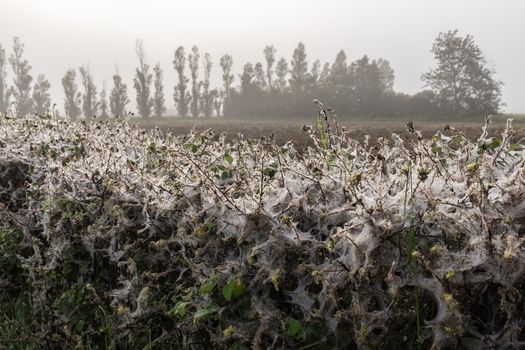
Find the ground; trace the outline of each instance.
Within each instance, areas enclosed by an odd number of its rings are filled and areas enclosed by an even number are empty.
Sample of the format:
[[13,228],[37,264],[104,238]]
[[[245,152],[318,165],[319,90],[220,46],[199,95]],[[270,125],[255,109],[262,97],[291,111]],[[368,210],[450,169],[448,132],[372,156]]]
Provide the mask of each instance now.
[[[218,133],[225,132],[229,140],[233,139],[240,133],[249,138],[258,138],[274,134],[277,142],[283,144],[290,140],[300,149],[311,142],[302,130],[304,124],[315,125],[315,119],[271,119],[266,121],[262,120],[238,120],[218,118],[205,119],[181,118],[166,117],[161,119],[151,119],[147,120],[139,119],[134,121],[146,128],[160,127],[163,131],[170,131],[177,135],[185,135],[193,128],[198,131],[211,129]],[[346,120],[341,122],[353,137],[363,141],[365,135],[370,135],[372,141],[380,137],[390,138],[392,133],[397,133],[403,136],[407,134],[405,125],[410,119],[404,118],[396,120],[366,119],[361,118],[354,121]],[[425,137],[432,137],[438,130],[442,130],[448,125],[462,131],[468,138],[476,139],[480,136],[483,119],[464,121],[414,121],[415,130],[421,130]],[[521,116],[507,116],[496,116],[489,130],[492,136],[499,135],[503,131],[506,118],[514,118],[514,127],[516,132],[515,143],[525,136],[525,119]]]

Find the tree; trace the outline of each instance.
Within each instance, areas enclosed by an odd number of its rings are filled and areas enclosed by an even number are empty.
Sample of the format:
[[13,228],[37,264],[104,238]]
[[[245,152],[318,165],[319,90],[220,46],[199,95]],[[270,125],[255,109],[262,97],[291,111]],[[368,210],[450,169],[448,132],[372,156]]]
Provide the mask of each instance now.
[[42,115],[49,112],[50,105],[51,105],[49,89],[50,89],[50,84],[43,74],[40,74],[33,88],[32,100],[33,98],[33,109],[38,115]]
[[234,76],[231,72],[233,64],[233,60],[231,55],[226,54],[221,57],[220,62],[221,67],[223,71],[222,78],[223,82],[224,94],[224,104],[229,103],[230,97],[230,92],[233,84]]
[[330,75],[330,65],[327,61],[323,66],[323,68],[320,74],[319,78],[319,82],[321,86],[321,87],[325,87],[327,85],[328,79]]
[[241,94],[248,94],[252,92],[257,86],[255,82],[254,83],[255,77],[255,71],[253,65],[250,63],[246,63],[243,68],[243,73],[239,76],[241,85],[240,87],[241,91]]
[[149,73],[149,66],[146,61],[146,54],[142,40],[137,39],[135,50],[139,61],[139,65],[136,69],[134,81],[134,87],[136,91],[136,97],[137,109],[140,116],[147,119],[151,114],[153,103],[150,97],[150,89],[153,77],[151,73]]
[[163,72],[159,62],[153,68],[155,78],[154,82],[154,86],[155,90],[154,89],[153,104],[153,111],[156,118],[160,118],[166,110],[165,103],[165,99],[163,89],[163,82],[162,84],[163,76]]
[[223,103],[222,98],[223,100],[223,94],[218,89],[214,89],[210,91],[210,93],[213,99],[213,106],[215,110],[216,115],[219,116],[221,115],[221,108]]
[[275,56],[276,50],[273,45],[267,45],[264,49],[264,54],[266,62],[266,73],[267,77],[268,87],[270,90],[273,86],[273,77],[272,67],[275,61]]
[[190,79],[186,78],[184,71],[185,69],[186,59],[184,49],[181,45],[175,52],[175,56],[173,62],[174,67],[178,75],[178,83],[176,87],[175,86],[174,99],[177,107],[178,115],[181,117],[185,117],[188,112],[188,106],[191,99],[188,91],[187,93],[187,85]]
[[84,66],[79,68],[83,88],[84,92],[82,95],[82,109],[83,113],[86,118],[96,116],[98,110],[99,104],[97,100],[97,90],[88,66]]
[[442,112],[456,116],[477,115],[497,113],[501,105],[501,83],[493,78],[493,71],[486,67],[486,61],[471,35],[464,37],[458,36],[458,30],[439,33],[431,50],[437,63],[437,67],[423,74],[422,79],[426,86],[435,93],[437,103]]
[[7,114],[9,107],[9,91],[7,85],[7,74],[6,67],[7,63],[6,59],[5,50],[0,44],[0,114]]
[[299,43],[297,48],[294,51],[291,63],[291,72],[290,85],[292,92],[304,91],[306,85],[308,64],[307,65],[305,47],[303,43]]
[[76,120],[80,116],[81,112],[80,106],[81,104],[81,94],[77,92],[76,75],[76,71],[70,68],[62,79],[62,84],[64,91],[65,98],[64,103],[64,108],[66,115],[72,120]]
[[213,64],[210,53],[205,53],[204,58],[204,76],[202,96],[202,101],[201,105],[203,113],[205,117],[210,117],[213,111],[213,102],[214,96],[211,95],[210,90],[210,79],[211,71]]
[[200,92],[198,80],[198,74],[199,60],[200,56],[198,47],[193,45],[192,49],[192,53],[189,54],[189,60],[190,70],[192,81],[192,98],[190,108],[191,113],[193,117],[198,117],[200,113],[199,106],[199,96]]
[[277,62],[276,71],[275,71],[277,79],[275,83],[275,87],[281,92],[285,91],[287,85],[286,84],[286,78],[288,74],[288,64],[284,57],[282,58]]
[[113,76],[114,85],[110,95],[110,109],[113,116],[120,117],[124,116],[125,112],[126,106],[130,101],[127,94],[127,85],[122,82],[122,79],[118,72]]
[[256,85],[262,90],[266,89],[267,84],[266,82],[265,73],[263,67],[263,65],[259,62],[257,63],[256,63],[254,68],[255,80]]
[[351,100],[353,104],[353,114],[360,116],[372,115],[376,112],[376,108],[380,103],[380,99],[383,91],[383,87],[380,72],[374,61],[372,63],[366,55],[360,59],[352,63],[349,69],[349,73],[351,85],[350,94]]
[[104,118],[108,118],[109,117],[108,113],[107,94],[105,86],[105,84],[103,84],[103,88],[100,93],[99,95],[100,113],[100,117]]
[[331,92],[335,97],[345,95],[349,83],[348,80],[348,68],[346,60],[347,58],[346,54],[344,50],[340,50],[337,55],[335,60],[330,69],[328,80],[330,86],[332,91]]
[[33,79],[30,73],[31,67],[27,60],[23,59],[24,45],[17,36],[13,38],[13,52],[10,56],[9,59],[14,75],[13,81],[14,83],[10,90],[10,94],[14,97],[15,107],[15,113],[17,117],[21,117],[30,113],[33,105],[31,98],[31,83]]
[[381,76],[381,80],[383,87],[384,92],[394,92],[393,85],[394,87],[395,74],[393,69],[392,69],[388,60],[381,58],[373,61],[379,69]]
[[321,72],[321,64],[319,59],[317,59],[312,65],[312,67],[309,76],[309,80],[308,84],[310,88],[314,88],[318,86],[319,81]]

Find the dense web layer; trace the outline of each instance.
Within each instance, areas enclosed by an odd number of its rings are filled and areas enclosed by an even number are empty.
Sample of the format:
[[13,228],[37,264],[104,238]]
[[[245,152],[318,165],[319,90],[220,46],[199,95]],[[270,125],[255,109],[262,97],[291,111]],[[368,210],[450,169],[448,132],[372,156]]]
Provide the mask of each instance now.
[[145,131],[125,122],[67,122],[48,118],[0,119],[0,217],[2,221],[0,301],[4,306],[25,295],[30,301],[31,318],[23,325],[30,334],[20,333],[29,343],[44,343],[51,347],[137,347],[230,348],[416,348],[522,348],[525,344],[524,276],[525,190],[523,148],[511,142],[513,131],[510,121],[501,137],[487,137],[486,124],[478,141],[473,143],[453,128],[426,141],[408,124],[411,137],[403,140],[397,135],[369,144],[350,140],[321,107],[316,127],[304,127],[315,147],[298,153],[290,143],[280,148],[270,139],[226,141],[224,136],[208,132],[180,137]]

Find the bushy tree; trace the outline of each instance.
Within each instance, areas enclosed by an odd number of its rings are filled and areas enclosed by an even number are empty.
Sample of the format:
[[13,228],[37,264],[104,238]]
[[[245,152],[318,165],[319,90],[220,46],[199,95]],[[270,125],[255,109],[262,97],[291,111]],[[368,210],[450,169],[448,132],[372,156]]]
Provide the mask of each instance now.
[[267,77],[268,87],[270,90],[273,86],[273,73],[272,68],[275,61],[275,56],[276,50],[273,45],[267,45],[264,49],[264,54],[266,62],[266,73]]
[[267,85],[266,78],[264,70],[262,63],[259,62],[255,64],[254,68],[255,82],[258,87],[262,90],[266,89]]
[[150,67],[146,61],[147,58],[142,40],[137,39],[135,49],[139,62],[139,66],[135,69],[134,87],[136,91],[136,97],[137,109],[140,116],[144,118],[150,117],[153,105],[153,101],[151,100],[150,93],[153,76],[149,71]]
[[31,83],[33,79],[30,74],[31,68],[27,60],[23,58],[24,49],[24,45],[17,36],[13,38],[13,53],[10,55],[9,60],[14,74],[13,81],[13,85],[10,90],[10,94],[14,97],[15,109],[15,113],[17,117],[25,116],[31,112],[33,104],[31,97]]
[[470,34],[462,38],[456,30],[439,33],[431,50],[438,66],[421,75],[426,87],[435,93],[437,103],[443,113],[458,116],[490,114],[497,113],[501,105],[501,87],[502,83],[494,79],[492,70],[486,67],[486,61],[480,49]]
[[113,76],[114,85],[110,95],[110,109],[113,116],[120,117],[124,116],[126,112],[126,105],[130,102],[129,98],[127,94],[127,85],[122,82],[122,79],[118,72]]
[[33,102],[33,109],[37,114],[42,115],[49,112],[49,109],[51,105],[50,95],[49,91],[50,87],[50,84],[43,74],[37,76],[37,80],[34,85],[33,88],[32,98]]
[[9,95],[10,95],[7,84],[7,69],[6,71],[7,62],[5,50],[0,44],[0,114],[7,114],[9,107]]
[[76,120],[80,116],[81,112],[81,107],[80,109],[81,101],[81,94],[77,90],[78,88],[76,82],[76,72],[72,69],[67,70],[65,75],[62,79],[62,84],[64,91],[65,98],[64,103],[64,108],[66,116],[72,120]]
[[223,72],[222,77],[223,82],[224,100],[225,105],[229,103],[232,86],[234,79],[234,75],[231,73],[233,64],[233,59],[231,55],[226,54],[221,57],[220,62],[221,67]]
[[276,76],[275,86],[278,90],[282,92],[286,90],[287,84],[287,83],[286,79],[289,72],[288,68],[288,64],[285,58],[281,58],[277,63],[275,72]]
[[153,107],[153,111],[156,118],[160,118],[166,111],[165,103],[165,99],[163,89],[163,71],[159,62],[153,68],[155,80],[154,78],[154,84]]
[[190,70],[192,82],[192,96],[190,108],[190,111],[193,117],[198,117],[200,113],[199,106],[199,98],[200,92],[198,78],[199,59],[200,57],[199,50],[197,46],[192,46],[192,53],[189,54],[189,60]]
[[174,99],[177,109],[178,114],[181,118],[187,116],[189,107],[188,107],[191,100],[191,96],[187,90],[189,79],[186,77],[184,72],[185,70],[186,59],[184,49],[181,45],[175,52],[173,63],[175,69],[178,75],[178,83],[175,88]]
[[244,94],[252,92],[257,86],[255,82],[255,72],[253,64],[249,63],[246,63],[243,68],[243,73],[239,76],[240,80],[240,88],[241,94]]
[[82,109],[84,117],[88,118],[95,117],[98,111],[99,103],[97,100],[97,89],[94,83],[93,78],[91,74],[88,66],[84,66],[79,68],[83,90],[82,99]]
[[211,72],[213,64],[210,53],[205,53],[204,58],[203,67],[204,65],[204,77],[202,93],[202,102],[201,104],[203,113],[205,117],[210,117],[213,111],[213,102],[214,96],[211,95],[210,90],[210,80]]
[[394,86],[395,74],[388,60],[381,58],[373,61],[376,65],[380,72],[381,76],[381,80],[383,87],[383,91],[392,93],[394,91],[393,86]]

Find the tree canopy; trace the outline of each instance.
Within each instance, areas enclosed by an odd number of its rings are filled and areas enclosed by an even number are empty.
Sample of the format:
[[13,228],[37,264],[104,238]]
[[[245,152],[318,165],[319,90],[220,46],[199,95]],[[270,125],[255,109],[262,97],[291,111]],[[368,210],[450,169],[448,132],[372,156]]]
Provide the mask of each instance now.
[[435,102],[442,111],[450,115],[459,116],[491,114],[497,113],[501,105],[501,83],[493,78],[493,71],[488,68],[484,56],[471,35],[461,37],[456,30],[440,33],[436,39],[431,50],[437,63],[436,67],[423,74],[422,79],[426,85],[435,95]]

